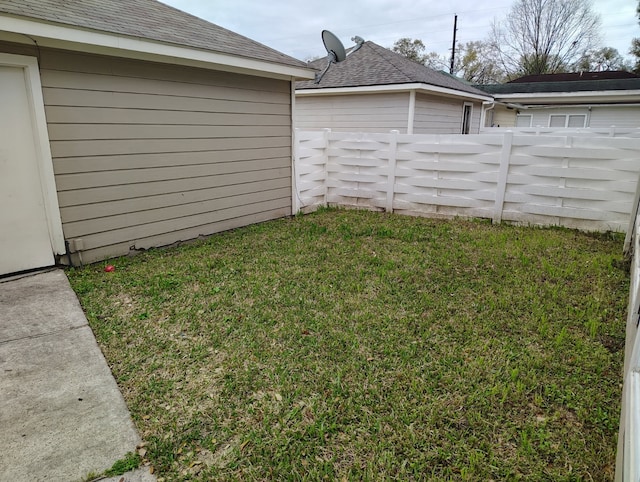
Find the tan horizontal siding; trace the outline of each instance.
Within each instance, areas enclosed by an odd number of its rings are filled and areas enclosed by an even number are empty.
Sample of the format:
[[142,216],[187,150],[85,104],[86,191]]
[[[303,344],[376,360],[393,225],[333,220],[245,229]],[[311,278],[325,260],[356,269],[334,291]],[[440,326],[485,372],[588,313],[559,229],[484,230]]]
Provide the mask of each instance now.
[[[236,206],[270,202],[289,198],[291,194],[289,187],[277,189],[247,193],[172,206],[163,206],[157,209],[138,211],[97,218],[66,223],[66,229],[68,236],[73,238],[84,237],[98,233],[114,234],[118,230],[126,230],[131,228],[137,231],[147,229],[142,225],[173,220],[179,222],[186,217],[209,214]],[[121,242],[127,239],[120,239]]]
[[46,109],[47,118],[51,124],[59,123],[82,124],[142,124],[155,126],[160,125],[186,125],[257,126],[261,125],[274,126],[287,126],[289,122],[289,115],[238,114],[152,110],[122,109],[82,107],[72,107],[50,106]]
[[[288,157],[290,151],[288,146],[283,147],[246,149],[231,150],[186,152],[172,153],[136,154],[134,168],[139,169],[157,167],[192,165],[202,164],[207,165],[220,162],[227,162],[249,160],[259,160]],[[104,171],[127,169],[132,167],[131,157],[127,155],[113,155],[115,156],[78,157],[58,158],[54,160],[54,174],[68,174],[85,172]]]
[[[192,215],[185,215],[176,218],[164,219],[154,222],[139,225],[139,220],[131,219],[127,227],[82,236],[84,249],[93,249],[103,246],[125,242],[134,242],[139,239],[155,236],[163,236],[172,232],[181,231],[200,226],[207,225],[232,218],[249,215],[253,213],[284,208],[290,210],[290,195],[286,198],[280,198],[268,201],[259,201],[255,203],[243,204],[238,204],[238,199],[220,205],[220,209]],[[184,240],[184,238],[178,238],[169,242]],[[210,234],[204,231],[198,233],[203,235]]]
[[275,79],[254,77],[241,74],[187,67],[122,58],[118,59],[85,53],[55,50],[47,50],[45,55],[41,55],[40,62],[41,69],[45,70],[66,71],[73,75],[80,73],[98,74],[109,76],[166,81],[184,84],[198,84],[219,87],[232,87],[247,90],[253,90],[263,92],[278,92],[289,95],[290,90],[289,83]]
[[105,171],[58,175],[56,181],[58,191],[65,191],[75,189],[84,189],[98,187],[134,184],[172,179],[183,179],[237,173],[242,174],[250,171],[288,169],[290,164],[290,158],[278,158],[273,159],[238,161],[223,163],[204,164],[170,167]]
[[123,109],[136,109],[158,111],[178,111],[215,113],[284,115],[288,116],[289,108],[287,104],[272,105],[279,102],[266,102],[270,99],[279,100],[281,96],[270,96],[264,93],[261,97],[261,102],[255,102],[243,100],[210,99],[193,97],[122,92],[86,90],[79,89],[43,88],[43,95],[47,106],[93,107]]
[[175,139],[179,140],[202,139],[230,138],[271,137],[285,137],[290,134],[290,126],[286,125],[276,126],[252,125],[214,125],[210,126],[192,125],[155,125],[123,124],[49,124],[49,136],[51,141],[99,140],[160,139]]
[[[242,194],[246,194],[277,189],[289,189],[290,183],[288,176],[273,179],[209,188],[160,194],[134,198],[95,203],[92,204],[91,215],[95,217],[104,217],[153,209],[159,209],[165,206],[173,206],[213,200]],[[84,205],[79,205],[60,208],[63,222],[68,223],[90,219]]]
[[[68,240],[81,239],[84,262],[127,253],[130,248],[141,249],[182,241],[250,223],[291,214],[291,82],[245,75],[41,48],[38,53],[46,115],[64,233]],[[27,53],[35,49],[0,44],[0,50]]]
[[[199,237],[222,231],[282,217],[289,214],[289,206],[265,211],[254,211],[249,214],[220,219],[212,223],[165,233],[159,235],[140,238],[136,239],[133,244],[129,242],[106,245],[96,248],[83,251],[82,260],[85,264],[117,256],[132,249],[136,250],[147,249],[157,246],[163,246],[183,241],[187,241]],[[80,262],[79,256],[75,253],[72,257],[75,264]]]
[[208,99],[227,100],[242,102],[255,102],[289,104],[290,97],[287,93],[277,92],[266,92],[258,90],[246,90],[236,87],[214,87],[207,85],[175,82],[145,78],[137,78],[69,72],[43,69],[41,73],[42,84],[43,88],[59,88],[105,92],[135,93]]
[[291,141],[290,137],[236,137],[201,139],[179,139],[91,140],[65,141],[50,141],[53,157],[90,156],[132,154],[165,153],[172,153],[219,150],[235,150],[243,148],[258,149],[265,147],[290,147]]
[[220,188],[280,178],[290,177],[290,168],[273,170],[273,169],[193,178],[173,179],[129,185],[122,185],[70,190],[70,191],[58,191],[58,199],[61,207],[72,206],[87,206],[95,203],[116,200],[141,198],[147,196],[166,193],[180,193],[193,190],[212,188]]

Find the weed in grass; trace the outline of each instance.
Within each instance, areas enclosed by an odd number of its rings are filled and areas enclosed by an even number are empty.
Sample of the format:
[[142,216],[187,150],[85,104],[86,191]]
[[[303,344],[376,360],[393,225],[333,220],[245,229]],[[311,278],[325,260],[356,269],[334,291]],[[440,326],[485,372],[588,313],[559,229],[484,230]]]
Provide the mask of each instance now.
[[141,463],[141,459],[139,455],[133,452],[129,452],[121,459],[115,462],[112,467],[104,472],[105,477],[112,477],[120,475],[135,469],[139,467]]
[[301,479],[496,480],[523,478],[534,480],[611,480],[613,473],[628,276],[615,262],[621,258],[622,240],[618,235],[590,235],[569,230],[518,227],[463,220],[446,221],[357,211],[324,209],[316,213],[243,228],[177,248],[147,251],[135,257],[113,260],[118,269],[107,277],[99,266],[68,270],[69,277],[148,447],[147,457],[165,480]]

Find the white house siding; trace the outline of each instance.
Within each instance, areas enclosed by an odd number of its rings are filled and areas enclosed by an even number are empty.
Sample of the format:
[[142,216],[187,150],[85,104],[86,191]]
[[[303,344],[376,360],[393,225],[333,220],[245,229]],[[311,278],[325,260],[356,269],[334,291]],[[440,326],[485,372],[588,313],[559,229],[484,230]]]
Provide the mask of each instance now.
[[[612,126],[623,128],[640,128],[640,106],[626,105],[613,106],[609,105],[592,105],[590,112],[588,106],[564,107],[552,107],[548,108],[534,107],[519,110],[521,115],[532,115],[531,127],[549,127],[550,115],[586,115],[585,127],[598,128],[608,128]],[[493,126],[508,127],[516,127],[516,111],[497,104],[493,110]],[[488,115],[486,128],[490,126],[491,119]]]
[[624,128],[636,128],[640,127],[640,105],[633,106],[592,106],[591,115],[590,127],[597,128],[607,128],[613,126]]
[[409,92],[402,93],[372,94],[330,95],[311,96],[307,95],[297,95],[295,103],[296,113],[296,127],[307,130],[313,130],[327,128],[337,131],[347,132],[351,131],[366,132],[387,132],[395,129],[403,133],[407,132]]
[[[89,262],[127,253],[132,249],[145,249],[291,214],[291,82],[199,69],[43,49],[39,53],[32,49],[31,54],[39,56],[45,108],[64,234],[73,251],[81,251],[82,261]],[[0,51],[25,54],[25,47],[0,44]]]
[[[462,118],[464,101],[460,99],[452,99],[439,96],[423,94],[417,94],[416,98],[414,128],[414,134],[457,134],[461,133]],[[475,134],[479,132],[481,112],[481,103],[477,102],[473,102],[470,133]]]
[[516,111],[512,109],[509,109],[504,106],[496,104],[494,108],[488,112],[493,112],[492,117],[489,115],[487,115],[485,127],[515,127],[516,119]]
[[588,127],[588,109],[585,107],[566,107],[544,108],[539,108],[532,107],[532,108],[519,110],[520,114],[525,115],[532,115],[532,120],[531,127],[549,127],[550,117],[552,115],[581,115],[585,116],[586,123],[585,127]]

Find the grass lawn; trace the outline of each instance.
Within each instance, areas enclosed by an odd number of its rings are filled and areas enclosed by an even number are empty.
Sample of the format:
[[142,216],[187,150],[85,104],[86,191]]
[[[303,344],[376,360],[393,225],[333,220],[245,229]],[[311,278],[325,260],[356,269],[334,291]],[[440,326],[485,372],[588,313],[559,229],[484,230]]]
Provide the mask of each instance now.
[[623,237],[582,233],[564,229],[538,229],[460,220],[446,221],[358,211],[327,210],[311,215],[275,221],[216,235],[204,241],[113,260],[116,272],[106,274],[103,263],[67,272],[147,446],[145,457],[161,480],[497,480],[522,478],[530,480],[610,480],[613,476],[620,401],[628,275],[621,265]]

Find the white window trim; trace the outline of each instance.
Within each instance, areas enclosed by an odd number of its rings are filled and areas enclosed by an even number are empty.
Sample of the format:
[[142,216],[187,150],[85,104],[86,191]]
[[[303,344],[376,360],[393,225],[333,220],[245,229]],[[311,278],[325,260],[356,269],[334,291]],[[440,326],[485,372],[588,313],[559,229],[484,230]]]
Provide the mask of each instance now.
[[32,125],[34,133],[34,145],[36,156],[36,161],[50,240],[53,253],[62,256],[65,252],[65,246],[59,207],[46,121],[39,70],[36,58],[28,56],[0,53],[0,66],[13,67],[23,69]]
[[[552,117],[564,117],[564,128],[568,128],[569,118],[571,116],[578,116],[583,118],[584,119],[583,124],[581,128],[584,128],[587,124],[587,115],[585,114],[550,114],[549,117],[548,123],[548,127],[554,127],[552,126],[551,125],[551,121]],[[557,127],[555,128],[559,128],[561,127]]]
[[[471,132],[473,113],[473,103],[469,102],[463,102],[462,116],[460,130],[461,135],[462,134],[470,134]],[[469,132],[465,133],[464,130],[464,124],[465,118],[464,114],[467,106],[469,106],[470,107],[469,112]]]
[[[533,115],[531,114],[516,114],[516,126],[525,128],[530,127],[528,128],[532,127]],[[528,126],[518,126],[518,118],[526,118],[524,117],[528,117],[529,121]]]

